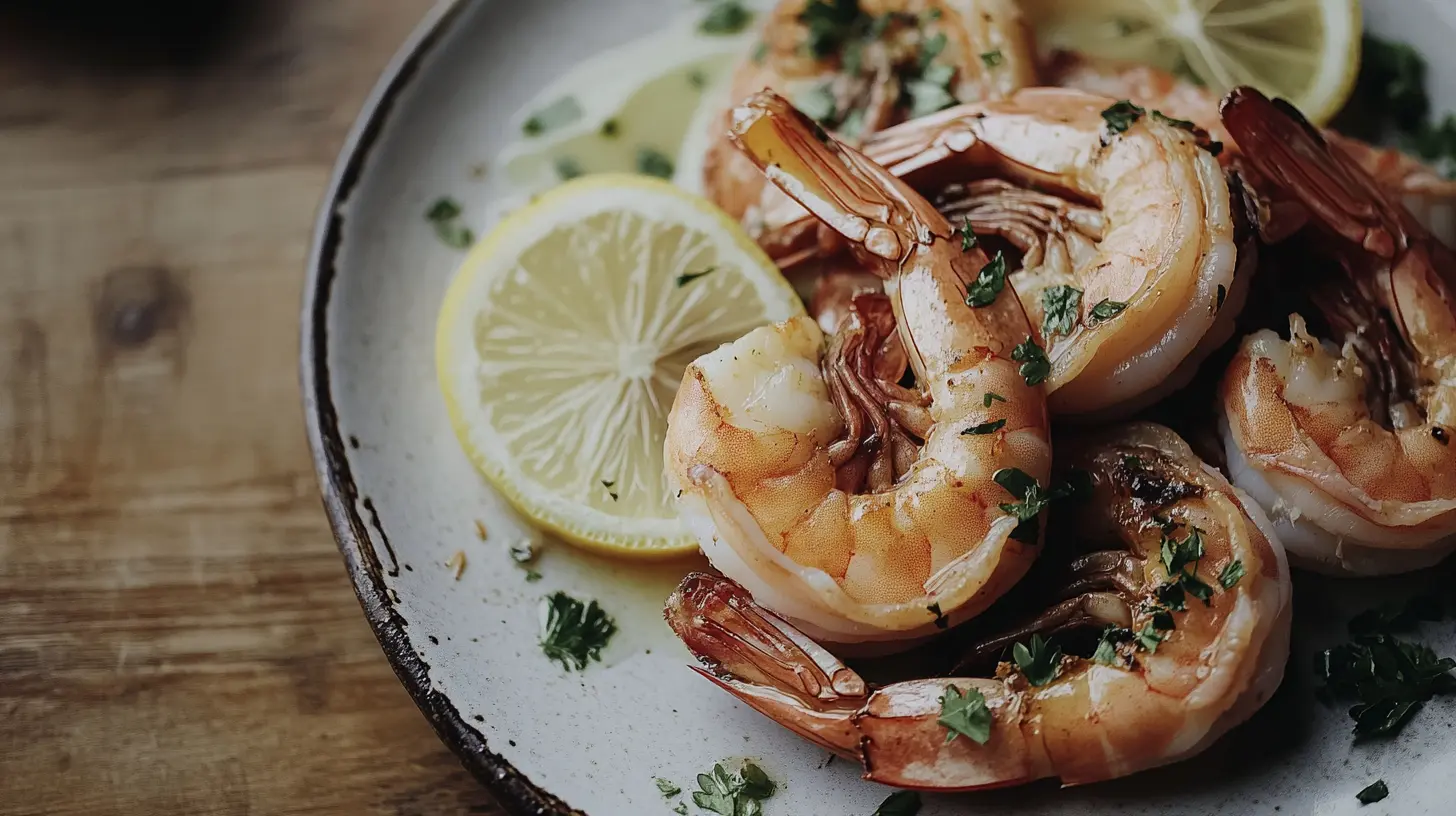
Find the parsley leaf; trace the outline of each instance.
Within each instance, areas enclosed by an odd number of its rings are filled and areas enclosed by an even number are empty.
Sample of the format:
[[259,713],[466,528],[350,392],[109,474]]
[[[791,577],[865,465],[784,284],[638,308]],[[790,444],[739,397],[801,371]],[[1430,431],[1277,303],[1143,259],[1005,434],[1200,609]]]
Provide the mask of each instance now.
[[692,793],[692,799],[699,808],[726,816],[762,816],[761,801],[771,797],[776,791],[776,785],[756,764],[745,762],[740,773],[730,775],[721,763],[715,764],[712,774],[698,774],[696,778],[699,790]]
[[1044,337],[1050,338],[1058,334],[1069,335],[1078,322],[1082,291],[1069,285],[1056,285],[1045,288],[1042,294],[1042,305],[1044,312],[1042,331]]
[[832,126],[837,112],[836,107],[837,103],[830,83],[826,82],[812,86],[794,97],[794,103],[803,113],[822,125]]
[[1002,428],[1006,424],[1007,420],[1003,418],[997,420],[985,422],[968,428],[962,431],[962,435],[988,435],[994,433]]
[[810,0],[798,16],[798,21],[806,27],[808,35],[806,45],[812,56],[824,58],[838,53],[847,41],[855,37],[869,22],[868,16],[860,9],[858,0]]
[[1133,639],[1133,633],[1128,629],[1120,627],[1109,626],[1104,631],[1092,656],[1093,661],[1104,665],[1117,666],[1122,664],[1117,648],[1118,644],[1124,643]]
[[934,61],[944,49],[947,43],[947,36],[942,32],[938,32],[924,40],[919,56],[919,65],[922,72],[930,67]]
[[1150,653],[1156,652],[1158,646],[1164,639],[1164,635],[1150,622],[1139,632],[1134,637],[1138,647]]
[[1036,344],[1032,337],[1028,337],[1024,341],[1013,349],[1012,359],[1022,363],[1019,372],[1029,387],[1044,383],[1051,373],[1051,365],[1042,348]]
[[605,138],[616,138],[620,132],[620,122],[615,118],[609,118],[603,122],[599,130],[599,134]]
[[677,785],[669,780],[659,777],[655,779],[655,783],[658,789],[663,796],[668,797],[675,796],[681,793],[681,788]]
[[744,30],[752,20],[754,15],[737,0],[718,0],[717,4],[713,7],[699,24],[698,29],[701,33],[713,35],[729,35],[738,33]]
[[996,393],[988,391],[983,397],[983,406],[989,408],[993,401],[1007,402],[1006,398]]
[[1154,120],[1170,126],[1193,132],[1197,126],[1191,121],[1178,119],[1168,116],[1157,110],[1152,110],[1151,115]]
[[594,600],[585,603],[558,590],[543,601],[544,620],[540,643],[543,652],[568,670],[583,670],[591,660],[600,660],[600,653],[617,629],[615,622]]
[[572,123],[579,119],[583,114],[583,109],[573,96],[564,96],[541,109],[526,119],[522,126],[522,131],[526,136],[535,137]]
[[1174,582],[1160,585],[1155,590],[1154,595],[1158,602],[1171,611],[1186,611],[1185,591],[1181,583]]
[[1004,54],[999,50],[993,50],[993,51],[982,53],[980,57],[984,65],[988,68],[993,68],[998,67],[1004,63]]
[[1212,587],[1197,577],[1195,573],[1184,572],[1179,575],[1178,579],[1180,585],[1187,594],[1199,599],[1207,606],[1211,605],[1211,600],[1213,593]]
[[467,249],[474,243],[474,233],[470,228],[459,223],[459,219],[463,211],[458,202],[448,197],[440,197],[426,210],[425,217],[433,226],[437,236],[449,247],[457,249]]
[[1357,793],[1356,798],[1362,805],[1366,805],[1381,801],[1389,795],[1388,785],[1382,780],[1377,780],[1366,787]]
[[1102,112],[1102,117],[1106,122],[1110,131],[1116,134],[1123,134],[1145,113],[1144,109],[1125,99],[1116,103]]
[[950,85],[954,75],[954,69],[951,65],[935,64],[926,69],[919,78],[907,83],[905,89],[911,100],[910,119],[929,115],[954,105],[957,99],[950,93]]
[[956,686],[948,685],[941,699],[941,714],[936,723],[947,728],[948,732],[945,742],[950,743],[958,736],[963,736],[981,745],[989,741],[993,718],[986,704],[983,694],[974,688],[967,689],[964,693]]
[[1386,634],[1358,635],[1350,642],[1327,649],[1315,657],[1315,672],[1325,683],[1319,694],[1329,700],[1352,699],[1358,703],[1347,712],[1355,722],[1353,732],[1357,739],[1397,734],[1423,703],[1434,696],[1456,693],[1456,678],[1449,673],[1456,668],[1456,659],[1438,657],[1430,648]]
[[671,811],[681,816],[688,816],[688,811],[685,803],[679,802]]
[[1203,532],[1198,528],[1193,526],[1185,538],[1180,541],[1165,533],[1162,538],[1161,547],[1161,561],[1169,578],[1176,578],[1188,564],[1194,564],[1204,556]]
[[698,279],[717,271],[716,266],[711,266],[699,271],[680,274],[676,279],[676,286],[680,288]]
[[962,251],[966,252],[978,245],[978,238],[974,233],[969,218],[967,218],[958,230],[962,238]]
[[1039,514],[1050,503],[1051,499],[1032,476],[1017,468],[1003,468],[993,473],[993,480],[1014,497],[1021,498],[1020,502],[1002,503],[998,506],[1009,515],[1016,517],[1020,523],[1010,536],[1014,539],[1029,544],[1036,544],[1039,534]]
[[871,816],[917,816],[922,806],[921,796],[918,791],[908,790],[900,790],[893,793],[883,801]]
[[1125,310],[1128,304],[1124,302],[1119,302],[1108,299],[1104,299],[1092,307],[1090,314],[1091,318],[1098,322],[1104,322],[1116,316]]
[[559,178],[564,181],[579,177],[585,173],[579,161],[569,156],[560,156],[554,162],[554,168]]
[[1006,286],[1006,261],[1002,252],[998,251],[995,255],[981,270],[976,280],[967,286],[966,305],[976,308],[990,306]]
[[643,174],[665,179],[669,179],[673,176],[675,168],[672,159],[657,149],[643,145],[638,150],[636,163],[638,172]]
[[1217,578],[1221,586],[1226,590],[1233,588],[1245,574],[1245,567],[1240,560],[1234,560],[1227,563]]
[[1017,642],[1013,648],[1013,659],[1022,673],[1033,686],[1045,686],[1057,677],[1060,672],[1062,654],[1060,648],[1054,646],[1049,642],[1043,640],[1039,634],[1033,634],[1029,646]]
[[1353,635],[1402,632],[1414,629],[1417,623],[1423,621],[1440,621],[1445,617],[1440,599],[1429,594],[1410,598],[1402,605],[1389,604],[1364,611],[1351,619],[1348,624],[1348,631]]

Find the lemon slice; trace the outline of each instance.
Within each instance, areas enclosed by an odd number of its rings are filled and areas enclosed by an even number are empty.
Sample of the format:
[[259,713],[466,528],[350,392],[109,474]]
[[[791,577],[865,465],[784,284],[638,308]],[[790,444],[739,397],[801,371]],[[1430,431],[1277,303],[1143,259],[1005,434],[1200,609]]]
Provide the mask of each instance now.
[[475,466],[526,516],[573,543],[614,554],[661,558],[695,550],[696,544],[679,522],[664,474],[663,449],[667,415],[687,365],[699,356],[764,324],[802,314],[802,304],[772,262],[733,220],[707,201],[662,181],[631,175],[597,175],[566,182],[505,219],[471,251],[448,290],[437,322],[437,373],[454,430]]
[[1336,115],[1350,94],[1359,67],[1362,24],[1359,0],[1062,0],[1022,0],[1026,16],[1036,24],[1041,43],[1106,58],[1142,62],[1173,71],[1189,72],[1221,95],[1237,85],[1250,85],[1290,100],[1319,125]]

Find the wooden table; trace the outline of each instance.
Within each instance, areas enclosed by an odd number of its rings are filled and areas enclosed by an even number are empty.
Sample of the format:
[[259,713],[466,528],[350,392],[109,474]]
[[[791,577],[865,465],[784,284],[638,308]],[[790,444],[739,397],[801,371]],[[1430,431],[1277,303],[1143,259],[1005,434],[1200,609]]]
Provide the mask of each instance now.
[[337,150],[371,83],[431,0],[258,0],[192,4],[213,9],[216,38],[195,38],[168,64],[126,49],[116,54],[0,16],[0,814],[435,814],[500,812],[435,737],[391,672],[358,607],[318,500],[297,393],[297,318],[309,230]]

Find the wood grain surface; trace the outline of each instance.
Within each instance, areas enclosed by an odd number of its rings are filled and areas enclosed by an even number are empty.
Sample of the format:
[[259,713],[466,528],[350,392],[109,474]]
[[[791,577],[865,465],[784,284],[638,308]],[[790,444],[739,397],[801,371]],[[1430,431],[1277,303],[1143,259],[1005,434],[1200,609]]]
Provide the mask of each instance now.
[[[191,4],[213,16],[161,31],[142,25],[120,44],[104,25],[79,34],[47,14],[0,16],[0,814],[400,814],[501,813],[434,736],[395,678],[360,612],[322,512],[305,439],[296,383],[300,289],[311,225],[337,151],[372,82],[432,0],[280,0]],[[127,0],[116,7],[183,6]]]

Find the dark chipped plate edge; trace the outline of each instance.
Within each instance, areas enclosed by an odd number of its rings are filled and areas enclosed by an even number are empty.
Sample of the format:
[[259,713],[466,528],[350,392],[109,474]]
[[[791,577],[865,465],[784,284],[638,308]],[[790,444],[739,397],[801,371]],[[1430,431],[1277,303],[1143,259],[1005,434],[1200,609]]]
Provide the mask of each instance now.
[[432,687],[428,666],[410,644],[405,621],[388,597],[385,574],[358,509],[360,497],[350,466],[333,399],[328,362],[327,312],[338,269],[335,262],[343,240],[344,220],[338,209],[351,195],[399,97],[416,79],[419,66],[477,0],[442,0],[429,11],[387,66],[367,99],[344,144],[319,209],[308,258],[301,315],[300,382],[308,438],[323,501],[338,546],[364,613],[396,674],[442,740],[454,751],[466,768],[489,789],[510,812],[524,816],[586,816],[538,786],[498,754],[492,752],[479,731],[469,725],[448,697]]

